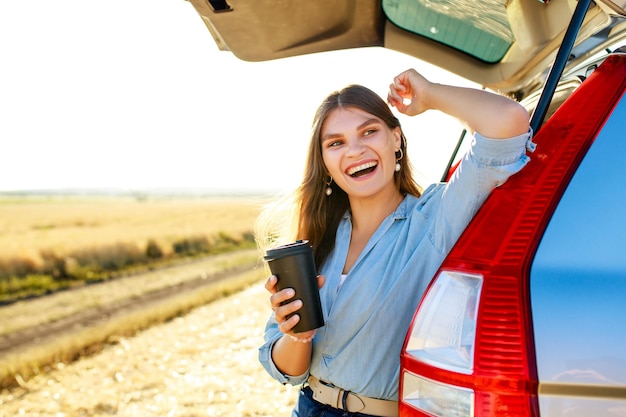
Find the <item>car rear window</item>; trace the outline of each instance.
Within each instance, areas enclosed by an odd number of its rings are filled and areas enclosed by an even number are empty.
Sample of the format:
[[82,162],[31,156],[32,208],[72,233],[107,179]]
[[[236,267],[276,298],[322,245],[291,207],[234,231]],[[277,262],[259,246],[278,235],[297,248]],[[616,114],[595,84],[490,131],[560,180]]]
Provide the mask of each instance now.
[[445,0],[435,2],[427,0],[383,0],[382,5],[385,13],[391,22],[403,29],[436,41],[464,52],[488,63],[494,63],[500,61],[511,45],[514,39],[508,20],[504,0],[485,0],[478,2],[474,0],[453,1]]
[[[553,383],[548,388],[560,393],[570,393],[564,398],[544,396],[545,404],[564,405],[572,401],[571,387],[576,386],[580,410],[585,407],[581,400],[595,403],[594,407],[607,410],[611,406],[624,409],[624,402],[615,405],[603,394],[618,386],[623,390],[626,385],[626,362],[622,359],[626,342],[625,308],[626,304],[626,223],[624,219],[626,171],[626,142],[623,131],[626,118],[626,96],[623,96],[582,161],[558,204],[539,246],[531,268],[531,303],[539,379],[544,383]],[[599,391],[584,387],[593,385],[602,387]]]
[[534,265],[548,265],[552,268],[566,268],[576,271],[611,271],[617,275],[626,276],[626,256],[624,256],[624,245],[626,241],[626,222],[624,222],[624,208],[626,204],[626,195],[623,191],[626,180],[626,166],[623,161],[626,156],[626,142],[623,131],[626,114],[626,97],[623,97],[611,115],[578,168],[558,205],[537,252]]

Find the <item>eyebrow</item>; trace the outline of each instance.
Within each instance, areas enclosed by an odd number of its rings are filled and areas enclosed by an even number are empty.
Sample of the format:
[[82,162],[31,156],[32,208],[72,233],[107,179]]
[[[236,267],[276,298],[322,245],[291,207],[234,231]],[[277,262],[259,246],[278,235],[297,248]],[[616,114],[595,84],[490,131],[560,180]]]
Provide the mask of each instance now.
[[[356,131],[361,130],[369,125],[374,124],[378,124],[382,123],[379,119],[375,118],[370,118],[362,123],[356,127]],[[321,140],[323,142],[330,139],[340,138],[344,136],[341,134],[336,134],[330,133],[332,134],[327,134],[322,136]]]

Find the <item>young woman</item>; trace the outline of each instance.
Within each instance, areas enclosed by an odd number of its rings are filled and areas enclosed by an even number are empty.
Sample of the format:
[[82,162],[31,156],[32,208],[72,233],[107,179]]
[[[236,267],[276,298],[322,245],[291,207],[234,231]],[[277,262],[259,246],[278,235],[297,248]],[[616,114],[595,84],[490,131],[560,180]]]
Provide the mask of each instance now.
[[[296,334],[291,330],[299,320],[298,314],[285,318],[302,306],[299,300],[281,305],[294,296],[293,289],[276,290],[276,276],[270,276],[266,283],[273,312],[265,329],[265,343],[259,348],[259,360],[271,376],[282,383],[303,385],[292,416],[396,416],[400,351],[413,314],[430,280],[453,245],[492,189],[503,183],[528,162],[527,149],[532,150],[529,115],[521,105],[505,97],[485,91],[431,83],[412,68],[395,77],[385,101],[365,87],[353,85],[332,94],[321,104],[315,116],[303,182],[295,192],[294,233],[279,241],[276,234],[258,234],[259,244],[284,243],[298,239],[308,240],[314,250],[325,325],[319,329]],[[423,192],[413,179],[406,149],[407,144],[400,125],[389,105],[406,115],[413,116],[430,109],[439,110],[461,120],[474,135],[472,146],[448,183],[433,184]]]

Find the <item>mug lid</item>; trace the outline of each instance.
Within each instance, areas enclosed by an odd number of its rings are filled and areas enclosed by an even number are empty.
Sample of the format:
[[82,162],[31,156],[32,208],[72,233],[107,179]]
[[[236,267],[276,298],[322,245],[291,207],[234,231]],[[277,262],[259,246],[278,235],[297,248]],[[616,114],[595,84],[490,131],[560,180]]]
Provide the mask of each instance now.
[[310,253],[312,249],[307,240],[298,240],[295,242],[283,245],[267,250],[266,254],[264,258],[267,261],[274,260],[272,259],[282,258],[304,253]]

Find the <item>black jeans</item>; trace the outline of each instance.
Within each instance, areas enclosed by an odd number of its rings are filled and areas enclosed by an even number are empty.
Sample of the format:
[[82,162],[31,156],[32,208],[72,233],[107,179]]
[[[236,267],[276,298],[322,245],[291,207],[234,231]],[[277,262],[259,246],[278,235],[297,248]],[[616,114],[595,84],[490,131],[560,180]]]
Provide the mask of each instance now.
[[358,413],[352,413],[340,410],[325,404],[320,403],[313,399],[311,388],[307,386],[301,389],[296,406],[293,411],[292,417],[377,417],[368,414]]

